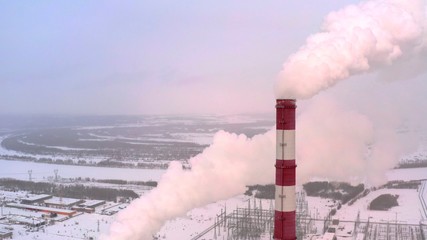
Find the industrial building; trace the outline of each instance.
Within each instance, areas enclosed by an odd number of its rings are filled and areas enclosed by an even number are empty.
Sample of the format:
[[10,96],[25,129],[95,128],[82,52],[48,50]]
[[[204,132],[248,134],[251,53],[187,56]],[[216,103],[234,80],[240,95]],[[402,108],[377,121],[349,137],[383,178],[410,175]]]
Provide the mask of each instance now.
[[54,208],[64,208],[69,209],[74,206],[80,204],[84,202],[84,200],[71,198],[66,198],[54,197],[50,199],[45,201],[44,202],[47,207]]
[[9,222],[13,222],[11,223],[26,225],[32,227],[39,227],[46,224],[46,221],[43,219],[32,217],[16,215],[14,215],[9,217]]
[[23,204],[9,203],[5,206],[9,207],[21,209],[23,209],[35,211],[47,213],[54,213],[62,215],[71,216],[72,216],[77,213],[76,212],[75,210],[71,210],[55,208],[46,207],[31,205]]
[[46,200],[51,199],[52,197],[51,195],[43,194],[39,195],[35,195],[24,198],[21,199],[21,203],[24,204],[32,204],[41,203]]
[[106,203],[104,200],[86,200],[82,203],[77,205],[79,206],[78,207],[90,208],[94,208],[93,209]]
[[95,208],[104,204],[105,204],[105,201],[101,200],[88,200],[81,203],[76,206],[71,207],[72,210],[75,210],[79,212],[93,213],[95,212]]

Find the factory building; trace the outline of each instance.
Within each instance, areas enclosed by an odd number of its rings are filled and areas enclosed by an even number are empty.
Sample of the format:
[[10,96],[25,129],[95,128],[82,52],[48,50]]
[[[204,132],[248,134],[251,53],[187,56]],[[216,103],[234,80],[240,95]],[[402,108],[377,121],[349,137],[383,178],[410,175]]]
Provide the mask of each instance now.
[[84,202],[77,205],[78,206],[73,206],[71,209],[75,210],[79,212],[93,213],[95,212],[95,208],[99,206],[104,205],[106,202],[103,200],[85,200]]
[[9,207],[21,209],[23,209],[35,211],[49,213],[54,213],[62,215],[70,216],[70,217],[77,213],[73,210],[62,209],[46,207],[31,205],[23,204],[9,203],[5,206]]
[[43,219],[36,218],[32,217],[16,215],[12,215],[14,216],[9,217],[9,222],[11,222],[15,224],[19,224],[28,226],[33,227],[39,227],[46,224],[46,221]]
[[86,200],[82,203],[77,205],[79,206],[77,207],[93,208],[93,209],[106,203],[104,200]]
[[43,194],[39,195],[35,195],[24,198],[21,199],[21,203],[24,204],[32,204],[41,203],[46,200],[51,199],[52,197],[51,195]]
[[71,198],[64,198],[54,197],[50,199],[45,201],[44,202],[47,207],[54,208],[60,208],[69,209],[74,206],[80,204],[84,202],[84,200]]

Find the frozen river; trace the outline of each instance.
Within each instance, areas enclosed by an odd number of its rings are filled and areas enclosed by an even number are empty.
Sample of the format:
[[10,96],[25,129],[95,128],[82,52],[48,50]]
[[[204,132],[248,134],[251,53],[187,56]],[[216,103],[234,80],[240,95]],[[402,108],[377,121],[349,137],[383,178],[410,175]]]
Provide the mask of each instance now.
[[139,169],[117,168],[97,167],[83,166],[50,164],[30,162],[16,161],[0,160],[0,178],[12,178],[24,180],[29,180],[28,170],[32,170],[32,179],[35,181],[40,181],[54,176],[55,169],[58,169],[58,175],[63,178],[74,178],[79,177],[86,178],[86,177],[98,179],[118,179],[132,181],[147,181],[149,180],[158,181],[162,175],[167,170],[153,169]]

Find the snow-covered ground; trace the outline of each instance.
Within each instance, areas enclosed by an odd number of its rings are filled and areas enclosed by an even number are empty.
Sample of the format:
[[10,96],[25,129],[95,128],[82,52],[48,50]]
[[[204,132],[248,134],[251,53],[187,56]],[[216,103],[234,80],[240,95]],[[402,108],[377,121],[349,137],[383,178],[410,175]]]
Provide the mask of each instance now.
[[[421,199],[427,199],[427,189],[424,188],[420,194],[417,189],[381,189],[371,192],[365,197],[358,200],[352,205],[344,205],[339,209],[334,217],[344,221],[355,221],[359,213],[360,221],[383,222],[395,222],[397,217],[397,223],[404,224],[419,224],[425,217],[422,212]],[[186,216],[169,221],[158,234],[163,239],[190,239],[198,233],[206,229],[214,224],[215,216],[221,212],[221,208],[224,208],[224,203],[227,202],[227,211],[230,212],[238,207],[246,207],[249,197],[245,196],[237,196],[237,197],[208,205],[202,208],[194,209],[186,214]],[[332,200],[315,197],[305,197],[309,207],[309,214],[312,218],[319,219],[325,218],[332,209],[337,208],[337,203]],[[390,209],[389,211],[372,211],[367,209],[370,202],[381,194],[388,194],[399,195],[398,201],[399,205]],[[427,169],[415,169],[401,169],[391,170],[388,175],[390,180],[412,180],[427,179]],[[200,239],[213,239],[213,231]],[[264,209],[268,209],[270,201],[264,199],[263,204]],[[319,221],[319,229],[323,228],[323,221]],[[267,235],[261,239],[270,239]],[[179,236],[179,238],[174,238],[174,236]],[[300,186],[297,190],[301,191]],[[231,206],[236,205],[236,207],[228,207]],[[217,239],[223,239],[222,236]]]
[[[427,199],[427,191],[424,187],[420,193],[417,189],[381,189],[373,191],[350,206],[344,204],[334,217],[343,220],[354,221],[359,213],[361,221],[382,222],[386,221],[404,223],[417,224],[426,217],[423,213],[421,199]],[[64,177],[84,177],[104,178],[134,180],[159,180],[164,170],[126,169],[116,169],[61,165],[43,164],[0,160],[0,174],[15,173],[21,174],[9,176],[24,179],[28,178],[27,170],[29,165],[33,171],[33,177],[38,177],[37,173],[45,172],[44,177],[53,176],[54,169],[59,169],[59,174]],[[92,236],[96,240],[101,233],[106,233],[115,216],[101,215],[101,210],[96,213],[81,215],[42,229],[32,232],[20,225],[13,225],[14,239],[44,239],[48,240],[55,239],[87,239]],[[249,197],[241,195],[233,198],[218,202],[199,208],[193,209],[184,216],[168,221],[157,235],[162,239],[190,239],[214,224],[216,215],[226,208],[228,214],[237,208],[247,206]],[[318,219],[324,218],[336,204],[331,200],[312,197],[306,197],[309,207],[311,216]],[[399,205],[387,211],[371,211],[366,208],[372,200],[378,196],[385,193],[399,195],[398,201]],[[427,179],[427,168],[414,168],[412,169],[393,169],[388,174],[389,180],[412,180]],[[26,193],[19,192],[11,194],[0,195],[0,199],[13,200],[19,197],[25,197]],[[14,212],[19,215],[38,215],[35,213],[25,213],[25,210],[19,210],[15,209]],[[263,209],[269,209],[271,200],[263,200]],[[4,214],[8,214],[11,210],[4,208]],[[115,205],[117,212],[122,208]],[[205,239],[211,239],[208,234]],[[120,170],[125,171],[119,174]],[[69,175],[64,176],[64,172]]]
[[[379,189],[379,190],[370,192],[366,197],[358,200],[351,206],[345,205],[337,213],[337,218],[341,220],[347,220],[351,221],[355,219],[359,211],[360,213],[360,218],[366,220],[370,218],[372,222],[396,221],[396,218],[399,223],[418,224],[422,218],[421,212],[422,208],[420,200],[418,196],[418,191],[415,189]],[[376,198],[383,194],[399,195],[397,200],[399,205],[390,209],[389,211],[374,211],[368,209],[369,204]]]
[[59,222],[53,225],[49,225],[39,229],[30,230],[22,225],[13,225],[13,239],[28,240],[58,240],[81,239],[90,239],[90,237],[97,239],[99,235],[108,231],[108,228],[112,221],[113,220],[111,216],[97,214],[95,213],[93,214],[82,214],[62,222]]
[[405,169],[395,169],[388,171],[387,175],[387,179],[390,181],[397,180],[409,181],[410,180],[422,180],[426,179],[427,181],[427,168],[407,168]]
[[218,214],[223,210],[227,209],[228,213],[232,211],[238,207],[242,207],[246,206],[248,198],[247,196],[239,195],[234,198],[210,204],[200,208],[196,208],[190,211],[183,217],[171,220],[166,223],[157,235],[162,239],[190,239],[207,228],[214,224],[217,213]]

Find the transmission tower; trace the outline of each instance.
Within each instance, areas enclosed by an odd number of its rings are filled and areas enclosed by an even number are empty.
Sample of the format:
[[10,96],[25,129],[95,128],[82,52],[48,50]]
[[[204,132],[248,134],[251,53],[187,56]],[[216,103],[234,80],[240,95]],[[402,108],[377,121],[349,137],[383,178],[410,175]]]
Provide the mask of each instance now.
[[54,170],[55,178],[55,182],[59,181],[58,180],[58,169],[56,169]]

